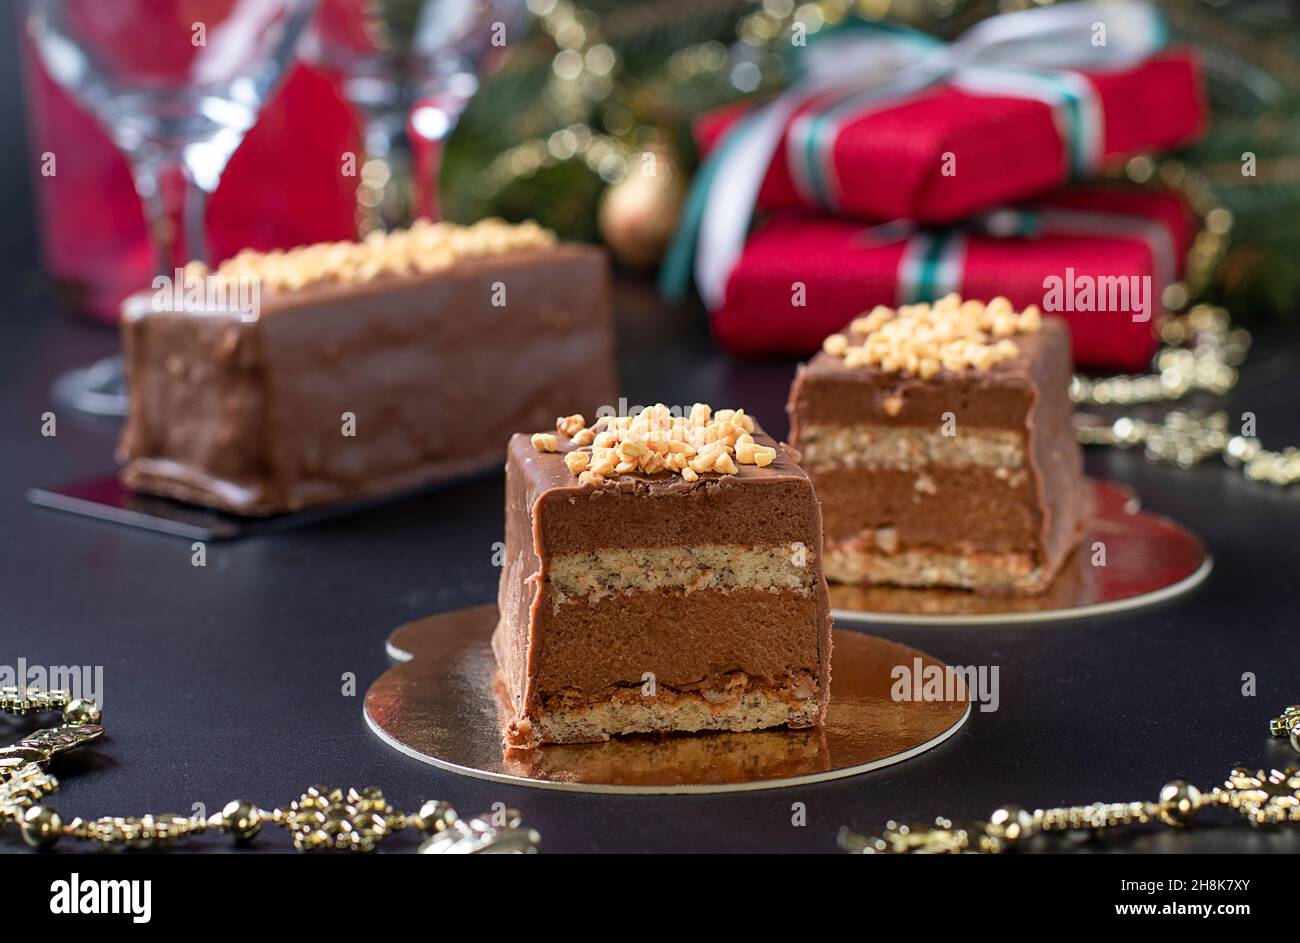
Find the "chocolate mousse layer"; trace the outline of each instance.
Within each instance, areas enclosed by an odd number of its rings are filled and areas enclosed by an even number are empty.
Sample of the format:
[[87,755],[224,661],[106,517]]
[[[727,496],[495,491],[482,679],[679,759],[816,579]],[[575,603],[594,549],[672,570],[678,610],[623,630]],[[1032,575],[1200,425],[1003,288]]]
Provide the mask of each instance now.
[[876,310],[826,341],[826,348],[798,371],[790,395],[791,438],[821,498],[825,522],[826,576],[843,583],[957,587],[988,593],[1037,593],[1045,590],[1079,540],[1087,507],[1081,452],[1073,433],[1068,389],[1072,371],[1068,330],[1061,320],[1041,317],[1036,308],[1017,313],[1001,298],[986,305],[949,298],[935,304]]
[[[730,449],[743,458],[758,449],[761,464],[721,460],[724,471],[645,471],[659,460],[644,455],[620,472],[588,474],[617,435],[602,425],[547,437],[516,435],[511,439],[507,461],[506,550],[499,597],[501,620],[492,641],[512,710],[506,740],[514,746],[602,740],[626,733],[715,730],[745,731],[777,726],[807,727],[821,723],[829,696],[830,626],[827,592],[821,569],[821,516],[809,479],[784,449],[745,418],[744,440]],[[661,441],[632,434],[654,454],[670,455],[671,428]]]
[[244,515],[263,516],[447,480],[499,467],[511,432],[547,424],[564,408],[595,409],[615,398],[610,280],[605,254],[597,248],[560,243],[540,228],[490,221],[469,227],[427,224],[364,243],[314,246],[279,254],[242,253],[211,274],[198,272],[200,283],[258,288],[256,293],[218,292],[216,299],[255,299],[256,305],[215,305],[201,293],[179,305],[150,292],[131,297],[124,306],[123,343],[131,396],[130,414],[118,448],[127,487]]

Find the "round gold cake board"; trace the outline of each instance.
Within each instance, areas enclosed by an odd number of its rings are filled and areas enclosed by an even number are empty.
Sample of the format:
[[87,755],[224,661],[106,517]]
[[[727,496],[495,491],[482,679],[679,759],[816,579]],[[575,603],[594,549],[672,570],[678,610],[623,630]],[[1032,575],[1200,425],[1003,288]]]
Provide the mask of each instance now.
[[440,614],[401,626],[388,638],[388,653],[400,662],[377,679],[366,694],[364,710],[368,725],[386,743],[401,752],[432,765],[474,777],[542,788],[603,793],[713,793],[773,788],[841,778],[898,763],[931,749],[954,734],[970,715],[969,699],[895,701],[890,695],[895,665],[933,675],[947,666],[926,654],[901,644],[846,630],[834,630],[832,694],[826,724],[819,729],[622,737],[603,743],[545,746],[526,751],[503,748],[502,733],[507,710],[489,641],[498,616],[494,605]]
[[[1185,593],[1201,583],[1211,571],[1212,560],[1199,538],[1167,518],[1141,510],[1140,502],[1131,488],[1091,479],[1093,512],[1079,546],[1045,593],[1037,596],[985,596],[961,590],[830,585],[832,615],[837,621],[882,624],[970,625],[1055,621],[1104,614],[1150,605]],[[1104,544],[1105,566],[1093,565],[1096,544]]]

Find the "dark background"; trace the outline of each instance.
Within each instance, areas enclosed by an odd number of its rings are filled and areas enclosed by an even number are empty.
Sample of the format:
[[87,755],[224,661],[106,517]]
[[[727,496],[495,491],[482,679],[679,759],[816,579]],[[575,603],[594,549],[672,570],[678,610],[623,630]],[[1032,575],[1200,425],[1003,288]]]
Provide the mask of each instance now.
[[[513,787],[455,776],[398,755],[371,735],[360,716],[363,691],[388,665],[382,644],[392,628],[415,617],[494,599],[498,573],[490,559],[502,526],[502,481],[494,478],[289,532],[209,547],[207,568],[191,567],[189,542],[27,506],[23,491],[110,470],[116,427],[60,413],[56,438],[39,435],[53,377],[114,351],[116,335],[64,313],[39,271],[23,126],[13,16],[0,15],[0,276],[0,537],[0,664],[104,666],[106,738],[93,750],[59,759],[57,808],[67,816],[188,811],[196,800],[212,811],[232,797],[281,806],[311,784],[378,785],[403,809],[437,796],[472,814],[500,801],[521,808],[549,851],[830,851],[841,824],[867,828],[897,818],[982,817],[1004,802],[1033,806],[1154,798],[1164,781],[1181,777],[1208,788],[1234,767],[1296,764],[1291,748],[1267,737],[1267,720],[1300,696],[1300,650],[1296,633],[1298,494],[1251,483],[1216,462],[1188,471],[1148,466],[1139,454],[1094,451],[1087,456],[1091,474],[1133,484],[1148,507],[1180,520],[1203,537],[1215,557],[1215,570],[1204,585],[1174,602],[1103,618],[1013,627],[886,628],[880,633],[923,648],[952,663],[1000,665],[1001,710],[975,716],[953,740],[903,765],[842,781],[774,791],[715,797],[600,797]],[[622,376],[628,400],[742,404],[776,435],[785,432],[784,400],[793,364],[735,362],[713,351],[701,311],[661,307],[645,282],[622,280],[618,308]],[[1255,412],[1265,446],[1300,443],[1295,335],[1262,333],[1229,409]],[[1090,849],[1298,851],[1300,835],[1233,826],[1094,844]],[[790,825],[794,801],[807,804],[807,827]],[[1242,696],[1242,673],[1257,674],[1258,695]],[[0,835],[0,851],[24,848],[10,828]],[[339,694],[345,671],[357,677],[356,697]],[[24,728],[0,719],[0,743]],[[267,850],[291,847],[281,835],[260,842]]]

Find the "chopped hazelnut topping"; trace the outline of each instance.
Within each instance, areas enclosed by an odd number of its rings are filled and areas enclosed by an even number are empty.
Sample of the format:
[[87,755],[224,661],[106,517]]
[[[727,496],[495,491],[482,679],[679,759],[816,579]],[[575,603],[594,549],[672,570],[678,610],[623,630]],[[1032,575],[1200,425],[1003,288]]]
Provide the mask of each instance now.
[[[382,276],[424,274],[446,269],[459,260],[550,246],[557,241],[554,233],[530,221],[515,225],[491,217],[469,226],[418,220],[410,228],[386,233],[373,233],[360,242],[319,243],[286,250],[262,252],[246,249],[222,263],[211,275],[219,279],[257,278],[267,290],[297,290],[306,286],[326,282],[346,284],[371,281]],[[208,275],[201,263],[189,263],[185,274]]]
[[632,417],[603,417],[589,428],[581,416],[558,417],[557,434],[539,433],[532,436],[532,445],[540,451],[559,451],[558,435],[567,436],[575,448],[564,455],[565,464],[582,484],[597,484],[609,477],[636,472],[649,475],[664,473],[681,475],[688,482],[696,481],[702,473],[738,474],[738,464],[769,465],[775,461],[776,449],[756,444],[752,435],[756,426],[753,418],[740,409],[713,410],[705,404],[695,404],[687,417],[676,416],[661,403]]
[[1017,315],[1009,299],[999,296],[986,303],[949,294],[935,302],[900,306],[897,310],[879,306],[852,321],[846,332],[829,336],[822,345],[825,353],[842,358],[848,368],[878,366],[882,372],[914,375],[929,380],[942,369],[955,372],[971,368],[986,371],[1018,355],[1019,347],[1011,338],[1018,334],[1035,333],[1041,329],[1042,319],[1038,306],[1030,305]]

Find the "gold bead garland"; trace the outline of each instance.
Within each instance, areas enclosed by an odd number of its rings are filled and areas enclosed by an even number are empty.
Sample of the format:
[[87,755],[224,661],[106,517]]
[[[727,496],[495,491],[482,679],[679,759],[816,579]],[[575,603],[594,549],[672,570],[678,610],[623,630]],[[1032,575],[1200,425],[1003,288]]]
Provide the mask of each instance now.
[[[1235,387],[1238,377],[1237,369],[1250,347],[1250,334],[1239,328],[1232,328],[1226,310],[1208,305],[1197,305],[1185,314],[1170,319],[1161,331],[1166,344],[1154,360],[1160,373],[1146,376],[1124,376],[1093,380],[1075,376],[1070,391],[1074,403],[1105,407],[1177,400],[1196,391],[1222,396]],[[1300,482],[1300,449],[1265,450],[1254,436],[1231,435],[1226,411],[1173,410],[1156,422],[1125,415],[1111,420],[1089,412],[1075,415],[1076,435],[1082,444],[1129,448],[1141,445],[1148,461],[1188,468],[1217,455],[1250,480],[1284,487]]]
[[[838,841],[842,850],[859,854],[937,853],[998,853],[1030,847],[1030,839],[1054,834],[1157,823],[1178,828],[1187,826],[1201,810],[1216,808],[1232,809],[1254,827],[1300,823],[1300,768],[1256,770],[1236,766],[1221,785],[1205,790],[1178,779],[1163,786],[1156,801],[1101,803],[1029,811],[1011,804],[998,808],[984,821],[957,822],[940,816],[931,823],[905,823],[889,820],[879,835],[865,835],[841,828]],[[1273,737],[1287,737],[1300,752],[1300,705],[1292,705],[1268,725]]]
[[[26,843],[35,849],[49,848],[66,836],[109,847],[161,848],[209,830],[222,832],[238,843],[252,842],[266,823],[287,829],[299,851],[334,850],[373,851],[384,838],[410,828],[428,836],[419,847],[420,853],[534,853],[541,838],[535,830],[524,828],[517,812],[507,811],[497,820],[485,815],[464,823],[447,802],[426,801],[416,813],[397,812],[377,788],[343,790],[313,785],[287,808],[264,811],[248,801],[231,801],[212,817],[169,815],[64,820],[41,800],[57,790],[57,780],[42,768],[57,754],[99,737],[104,730],[97,724],[76,723],[65,714],[62,726],[36,731],[0,753],[0,826],[16,822]],[[997,853],[1027,847],[1031,838],[1056,833],[1158,823],[1174,827],[1186,827],[1201,810],[1219,807],[1233,810],[1254,826],[1300,823],[1300,768],[1261,770],[1235,767],[1221,786],[1204,790],[1178,779],[1163,786],[1156,801],[1101,803],[1029,811],[1013,805],[1000,806],[987,820],[961,823],[939,816],[931,825],[888,822],[879,836],[867,836],[842,828],[838,844],[853,853]],[[49,705],[80,705],[74,714],[99,716],[93,701],[75,701],[65,692],[0,687],[0,704],[5,712],[16,714],[58,709]],[[1270,736],[1287,739],[1300,752],[1300,705],[1291,705],[1269,723]]]
[[[1226,309],[1208,304],[1196,304],[1184,313],[1168,317],[1161,327],[1162,348],[1153,360],[1156,373],[1091,379],[1076,374],[1069,390],[1075,405],[1114,407],[1176,401],[1196,392],[1222,397],[1238,384],[1238,369],[1250,348],[1251,336],[1245,329],[1233,327]],[[1142,445],[1148,461],[1189,467],[1217,455],[1252,481],[1286,487],[1300,482],[1300,450],[1291,447],[1280,451],[1265,450],[1254,436],[1230,435],[1227,413],[1221,411],[1173,410],[1157,422],[1126,415],[1111,419],[1088,413],[1075,414],[1076,434],[1082,444],[1127,448]],[[1129,159],[1123,171],[1130,181],[1141,184],[1153,180],[1183,192],[1204,223],[1189,252],[1184,280],[1165,287],[1164,306],[1171,311],[1184,307],[1190,298],[1202,295],[1227,250],[1233,222],[1231,211],[1214,203],[1211,187],[1203,177],[1173,159],[1157,163],[1147,156]]]
[[0,712],[18,715],[62,710],[63,724],[33,732],[10,748],[0,749],[0,826],[14,822],[28,846],[43,850],[66,838],[90,842],[103,847],[161,848],[209,831],[223,832],[238,844],[252,841],[267,823],[287,830],[299,851],[338,850],[369,852],[388,836],[411,828],[426,836],[419,853],[535,853],[541,837],[535,830],[523,827],[519,814],[511,809],[462,821],[449,803],[426,801],[415,814],[397,811],[378,788],[346,789],[312,786],[285,809],[264,810],[249,801],[233,800],[212,816],[165,814],[64,820],[42,800],[57,790],[59,782],[43,768],[56,755],[102,736],[101,713],[92,701],[72,698],[68,692],[0,687]]

